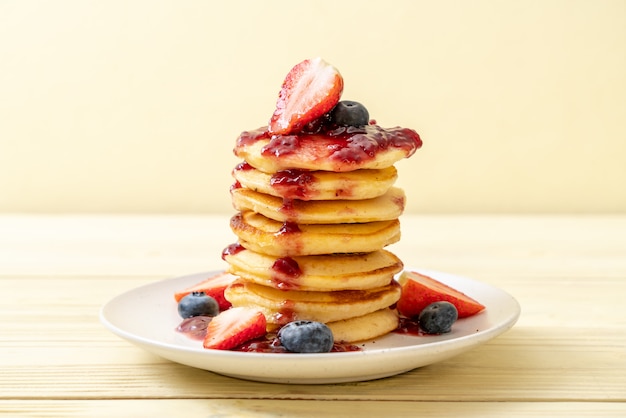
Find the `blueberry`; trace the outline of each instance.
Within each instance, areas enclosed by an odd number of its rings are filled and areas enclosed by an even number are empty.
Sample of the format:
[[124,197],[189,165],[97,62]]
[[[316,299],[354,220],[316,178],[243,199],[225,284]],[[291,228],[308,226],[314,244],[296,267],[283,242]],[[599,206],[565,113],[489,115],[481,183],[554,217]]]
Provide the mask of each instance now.
[[353,101],[340,101],[333,109],[330,115],[331,121],[340,126],[361,126],[369,124],[369,114],[366,108],[360,103]]
[[198,316],[216,316],[219,312],[219,306],[217,301],[203,292],[191,292],[180,300],[178,304],[178,313],[183,318],[188,318]]
[[323,353],[328,352],[332,349],[334,341],[332,332],[328,326],[320,322],[301,320],[288,323],[279,330],[278,337],[282,345],[290,352],[305,353]]
[[423,309],[418,318],[419,325],[423,331],[429,334],[441,334],[450,332],[452,325],[458,318],[458,312],[455,306],[451,303],[444,301],[434,302]]

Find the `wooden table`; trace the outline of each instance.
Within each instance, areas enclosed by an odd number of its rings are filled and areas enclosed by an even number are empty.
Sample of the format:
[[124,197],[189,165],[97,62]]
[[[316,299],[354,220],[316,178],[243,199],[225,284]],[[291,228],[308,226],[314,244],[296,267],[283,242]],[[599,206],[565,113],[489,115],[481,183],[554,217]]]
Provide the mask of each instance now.
[[136,347],[109,332],[98,320],[99,308],[111,298],[130,289],[160,279],[225,267],[218,256],[225,245],[234,241],[224,216],[12,216],[0,216],[0,279],[2,307],[0,311],[0,415],[37,417],[186,416],[346,416],[438,416],[513,417],[524,416],[579,417],[626,416],[626,216],[402,216],[403,240],[391,248],[409,265],[467,276],[500,287],[518,299],[523,313],[514,328],[484,345],[449,360],[383,380],[335,385],[295,385],[269,384],[239,380],[169,362]]

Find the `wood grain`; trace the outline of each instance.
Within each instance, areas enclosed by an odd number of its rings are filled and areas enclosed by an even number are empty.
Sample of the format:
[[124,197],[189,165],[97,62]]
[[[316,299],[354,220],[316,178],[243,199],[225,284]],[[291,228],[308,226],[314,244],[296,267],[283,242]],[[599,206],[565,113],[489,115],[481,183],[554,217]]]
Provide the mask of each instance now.
[[228,216],[187,217],[161,216],[0,216],[0,284],[2,303],[0,320],[0,415],[33,417],[134,415],[171,416],[182,410],[206,416],[319,416],[320,408],[331,408],[336,415],[367,413],[371,416],[415,416],[416,411],[429,416],[607,416],[626,416],[626,305],[622,301],[626,291],[626,216],[597,217],[517,216],[412,216],[403,221],[403,240],[392,250],[415,266],[469,276],[503,288],[517,298],[522,307],[522,316],[515,327],[497,339],[452,359],[387,379],[335,385],[293,385],[267,384],[234,379],[169,362],[135,347],[107,331],[98,321],[99,308],[113,296],[138,286],[171,276],[223,268],[218,252],[233,239],[225,226]]

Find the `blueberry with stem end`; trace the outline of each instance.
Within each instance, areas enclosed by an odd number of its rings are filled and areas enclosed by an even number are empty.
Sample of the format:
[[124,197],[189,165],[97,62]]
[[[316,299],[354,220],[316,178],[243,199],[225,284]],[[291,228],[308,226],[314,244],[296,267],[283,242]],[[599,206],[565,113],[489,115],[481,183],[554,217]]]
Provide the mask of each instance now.
[[423,331],[429,334],[441,334],[450,332],[453,324],[458,319],[458,312],[456,308],[452,303],[444,301],[434,302],[423,309],[419,315],[418,322]]
[[320,322],[301,320],[289,322],[278,331],[278,337],[282,345],[290,352],[305,353],[323,353],[331,351],[334,343],[333,335],[329,327],[325,324]]
[[340,126],[363,126],[369,124],[369,114],[366,108],[360,103],[353,101],[347,101],[339,101],[336,106],[332,110],[330,114],[330,120]]
[[180,300],[178,304],[178,313],[183,318],[188,318],[198,316],[216,316],[219,312],[219,304],[214,298],[205,294],[205,292],[191,292]]

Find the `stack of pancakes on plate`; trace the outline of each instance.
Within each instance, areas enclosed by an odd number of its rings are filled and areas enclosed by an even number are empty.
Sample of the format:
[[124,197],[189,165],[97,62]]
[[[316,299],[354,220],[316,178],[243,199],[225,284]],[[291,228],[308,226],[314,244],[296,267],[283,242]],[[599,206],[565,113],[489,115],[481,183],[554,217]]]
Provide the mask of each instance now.
[[[327,323],[337,342],[353,342],[375,338],[394,330],[398,324],[398,316],[393,306],[400,297],[400,288],[393,276],[404,268],[401,259],[383,248],[400,240],[399,217],[404,210],[405,196],[403,190],[394,186],[398,173],[393,165],[397,160],[410,156],[420,144],[412,137],[415,147],[394,146],[393,141],[383,143],[371,157],[360,160],[346,160],[323,154],[324,150],[341,148],[343,143],[323,135],[300,135],[297,152],[281,153],[281,138],[257,131],[243,133],[238,139],[234,154],[245,160],[233,169],[235,182],[231,190],[233,206],[237,211],[229,224],[239,241],[224,249],[223,256],[229,266],[229,272],[239,277],[225,292],[225,297],[235,306],[251,306],[261,308],[267,319],[269,332],[293,320],[309,320]],[[366,127],[364,136],[377,138],[372,132],[385,131],[374,125]]]

